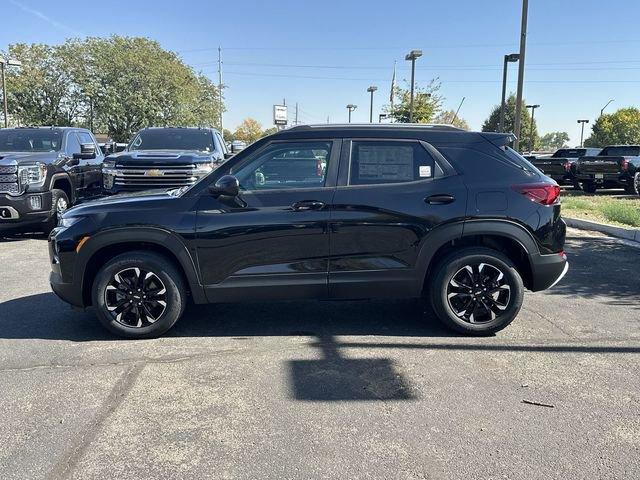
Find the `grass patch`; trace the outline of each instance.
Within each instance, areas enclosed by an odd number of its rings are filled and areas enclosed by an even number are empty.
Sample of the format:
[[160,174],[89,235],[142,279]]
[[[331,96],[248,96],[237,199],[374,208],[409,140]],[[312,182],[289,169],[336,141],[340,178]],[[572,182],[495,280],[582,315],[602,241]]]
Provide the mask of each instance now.
[[611,195],[602,194],[590,195],[586,195],[581,192],[563,192],[562,201],[562,211],[565,216],[626,227],[640,227],[640,198],[617,198]]
[[603,205],[602,210],[604,217],[608,220],[635,227],[640,227],[640,208],[632,204],[622,201],[613,203]]

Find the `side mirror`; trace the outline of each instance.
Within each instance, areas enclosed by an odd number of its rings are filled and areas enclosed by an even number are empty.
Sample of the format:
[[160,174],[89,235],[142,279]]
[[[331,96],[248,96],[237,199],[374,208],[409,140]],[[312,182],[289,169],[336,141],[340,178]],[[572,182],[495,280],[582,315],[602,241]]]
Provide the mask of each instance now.
[[96,158],[96,149],[94,143],[81,143],[81,149],[80,153],[74,153],[73,156],[74,159],[91,159]]
[[213,185],[209,187],[209,191],[213,196],[217,197],[222,196],[233,197],[237,197],[239,194],[240,185],[238,180],[235,176],[231,175],[224,175]]

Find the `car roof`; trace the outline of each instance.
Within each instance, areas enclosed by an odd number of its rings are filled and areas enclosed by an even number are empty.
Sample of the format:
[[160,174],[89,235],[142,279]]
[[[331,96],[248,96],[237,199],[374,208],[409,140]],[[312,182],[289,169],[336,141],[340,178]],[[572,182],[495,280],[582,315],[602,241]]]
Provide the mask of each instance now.
[[513,134],[499,133],[470,132],[451,125],[435,124],[409,124],[405,123],[385,124],[352,124],[320,124],[300,125],[279,131],[268,137],[275,140],[279,139],[314,138],[396,138],[415,139],[438,143],[449,143],[458,142],[467,143],[487,140],[502,144],[504,138],[512,138]]
[[17,127],[8,128],[8,129],[23,130],[31,129],[52,130],[62,130],[60,131],[69,130],[82,130],[89,131],[88,129],[81,127],[59,126],[21,126]]
[[150,126],[141,129],[138,131],[151,130],[201,130],[214,131],[218,132],[218,130],[214,128],[210,127],[205,127],[183,126]]

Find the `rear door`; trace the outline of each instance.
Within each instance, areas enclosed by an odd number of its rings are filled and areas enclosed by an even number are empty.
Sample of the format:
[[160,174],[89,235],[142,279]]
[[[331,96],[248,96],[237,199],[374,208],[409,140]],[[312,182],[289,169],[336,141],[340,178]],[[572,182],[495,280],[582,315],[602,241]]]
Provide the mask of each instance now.
[[462,220],[465,214],[467,192],[461,178],[432,146],[418,140],[378,139],[351,139],[343,141],[338,182],[334,198],[330,222],[331,238],[331,252],[329,264],[329,294],[331,298],[367,298],[379,296],[408,297],[419,295],[425,272],[418,265],[419,256],[432,231],[445,221]]

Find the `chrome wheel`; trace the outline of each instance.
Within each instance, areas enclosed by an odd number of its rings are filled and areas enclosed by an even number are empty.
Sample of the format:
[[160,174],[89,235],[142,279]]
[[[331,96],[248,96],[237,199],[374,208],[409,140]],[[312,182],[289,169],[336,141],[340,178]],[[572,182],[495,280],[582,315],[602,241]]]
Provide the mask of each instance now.
[[66,199],[62,197],[61,197],[57,199],[56,206],[56,212],[58,216],[61,216],[68,208],[68,203]]
[[104,291],[104,304],[108,312],[116,322],[128,327],[144,327],[155,323],[165,311],[167,306],[167,291],[165,285],[155,273],[135,267],[131,267],[120,271],[113,276]]
[[640,172],[636,172],[634,176],[634,189],[636,194],[639,195],[640,195]]
[[490,322],[507,309],[511,296],[511,287],[507,284],[505,274],[495,266],[485,263],[480,263],[473,265],[466,265],[455,273],[451,278],[447,287],[447,299],[449,306],[456,316],[469,323],[477,323]]

